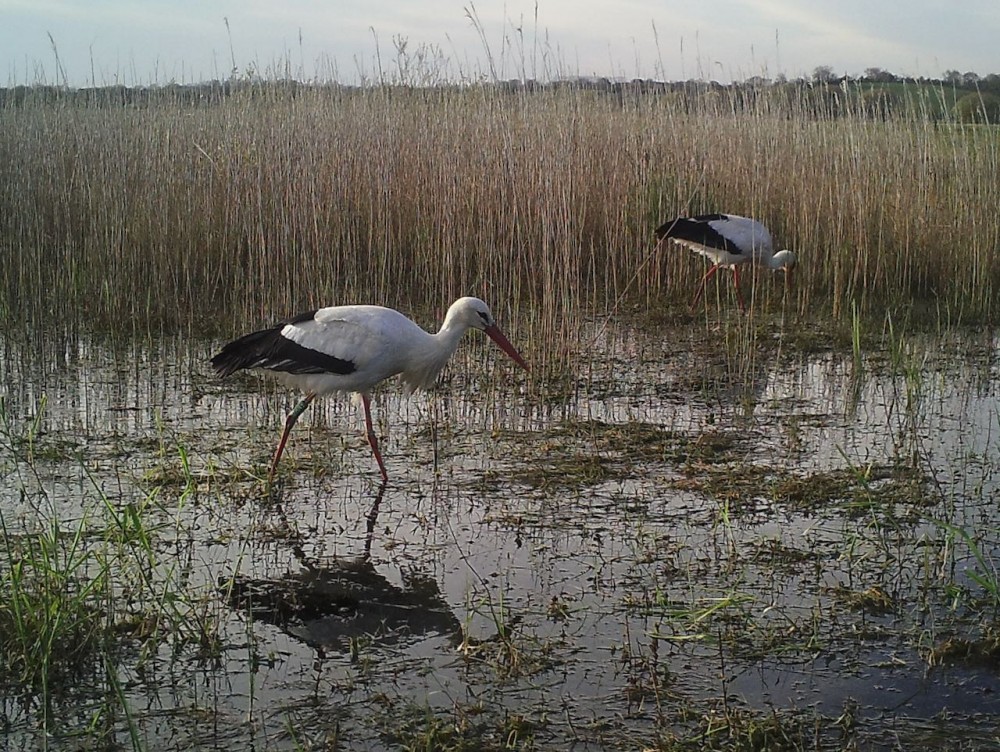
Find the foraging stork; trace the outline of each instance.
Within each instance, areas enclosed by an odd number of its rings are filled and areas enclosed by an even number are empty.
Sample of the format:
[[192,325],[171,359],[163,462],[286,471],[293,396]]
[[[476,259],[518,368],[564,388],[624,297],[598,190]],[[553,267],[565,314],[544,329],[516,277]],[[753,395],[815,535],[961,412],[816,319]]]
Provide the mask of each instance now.
[[680,217],[666,222],[656,229],[657,249],[670,239],[712,260],[713,264],[701,280],[691,304],[692,309],[697,305],[709,279],[714,276],[720,267],[731,267],[733,274],[734,284],[740,309],[745,310],[739,282],[739,266],[749,263],[784,271],[786,276],[786,284],[790,282],[790,274],[796,263],[796,256],[790,249],[774,252],[771,234],[765,225],[755,219],[729,214],[711,214],[691,217]]
[[367,437],[385,483],[388,478],[373,427],[370,408],[371,390],[380,382],[398,374],[402,377],[407,393],[419,388],[428,389],[455,351],[462,336],[469,328],[483,331],[522,368],[528,370],[527,364],[499,329],[487,304],[475,297],[463,297],[452,303],[437,334],[428,333],[398,311],[373,305],[353,305],[329,307],[302,314],[269,328],[246,335],[227,344],[210,360],[218,375],[225,377],[241,369],[260,368],[270,371],[279,381],[302,390],[306,394],[288,416],[270,467],[268,479],[272,480],[290,432],[299,417],[317,396],[338,392],[351,392],[360,395],[364,408]]

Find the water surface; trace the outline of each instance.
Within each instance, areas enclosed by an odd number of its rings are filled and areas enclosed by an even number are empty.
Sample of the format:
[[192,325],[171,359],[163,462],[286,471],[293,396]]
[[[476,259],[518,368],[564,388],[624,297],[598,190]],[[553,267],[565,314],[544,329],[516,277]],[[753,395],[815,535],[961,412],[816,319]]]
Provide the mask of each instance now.
[[[214,343],[166,339],[119,345],[81,337],[6,338],[0,348],[5,429],[0,448],[0,510],[9,537],[30,533],[54,519],[68,533],[83,526],[93,549],[107,551],[115,514],[138,509],[150,537],[143,588],[121,563],[116,614],[145,617],[165,608],[205,630],[123,629],[113,655],[96,656],[74,685],[51,690],[48,745],[69,750],[98,714],[117,743],[159,749],[291,749],[336,742],[346,749],[393,749],[412,738],[465,736],[481,744],[590,749],[650,747],[665,736],[696,737],[707,718],[743,713],[820,719],[822,744],[892,749],[903,738],[922,744],[938,735],[973,748],[995,736],[989,718],[1000,711],[1000,681],[992,658],[961,659],[941,648],[956,640],[981,641],[998,605],[987,587],[1000,540],[996,499],[1000,439],[995,344],[989,336],[915,337],[857,359],[830,351],[803,353],[770,341],[743,350],[712,330],[614,327],[601,322],[565,373],[537,367],[532,381],[471,337],[435,392],[404,398],[394,383],[377,392],[373,408],[391,481],[383,488],[363,434],[360,409],[348,399],[321,400],[298,422],[273,491],[261,481],[293,394],[250,376],[219,383],[207,367]],[[10,688],[3,704],[5,749],[36,749],[45,704]]]

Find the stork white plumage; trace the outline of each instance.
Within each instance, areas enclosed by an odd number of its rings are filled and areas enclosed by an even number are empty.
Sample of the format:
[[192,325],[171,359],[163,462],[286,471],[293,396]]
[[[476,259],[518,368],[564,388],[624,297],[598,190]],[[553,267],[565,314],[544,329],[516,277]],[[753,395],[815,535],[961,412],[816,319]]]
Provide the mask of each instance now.
[[774,252],[771,233],[765,225],[758,221],[747,217],[722,213],[676,218],[666,222],[656,229],[657,248],[671,240],[711,259],[713,263],[700,282],[691,304],[692,308],[697,305],[708,281],[722,267],[731,267],[738,302],[741,310],[746,310],[739,283],[739,267],[745,264],[760,265],[776,271],[785,271],[787,285],[791,280],[791,272],[797,261],[795,254],[787,249]]
[[316,397],[337,392],[359,393],[363,403],[368,440],[385,482],[388,477],[373,427],[370,408],[371,391],[379,382],[400,374],[407,392],[432,386],[438,375],[455,351],[463,334],[471,328],[483,331],[522,368],[528,370],[527,364],[499,329],[487,304],[475,297],[462,297],[452,304],[439,331],[432,335],[398,311],[374,305],[353,305],[329,307],[302,314],[269,328],[246,335],[227,344],[210,362],[222,378],[242,369],[260,368],[269,371],[282,382],[302,390],[306,395],[289,414],[269,470],[269,482],[273,477],[291,430],[299,417]]

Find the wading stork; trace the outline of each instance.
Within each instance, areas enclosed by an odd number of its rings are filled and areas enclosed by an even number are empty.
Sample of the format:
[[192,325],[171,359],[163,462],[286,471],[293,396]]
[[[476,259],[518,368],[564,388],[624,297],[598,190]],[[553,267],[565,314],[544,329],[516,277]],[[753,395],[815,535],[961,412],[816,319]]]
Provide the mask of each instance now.
[[258,368],[267,370],[280,381],[303,391],[305,395],[288,416],[270,467],[268,479],[272,480],[291,430],[298,418],[316,397],[338,392],[359,394],[364,408],[367,437],[384,482],[388,477],[374,430],[370,411],[371,391],[378,383],[400,374],[407,393],[432,386],[438,375],[455,351],[463,334],[470,329],[483,331],[522,368],[528,370],[527,364],[499,329],[487,304],[475,297],[463,297],[452,303],[437,334],[429,333],[398,311],[374,305],[353,305],[329,307],[301,314],[269,328],[248,334],[227,344],[210,361],[221,378],[240,370]]
[[766,226],[759,221],[746,217],[722,213],[685,217],[679,217],[666,222],[656,229],[657,248],[664,246],[667,240],[671,240],[711,259],[713,264],[701,280],[691,304],[692,309],[697,305],[708,281],[722,267],[731,267],[738,302],[741,310],[746,310],[740,287],[739,267],[747,263],[785,272],[786,284],[790,284],[792,270],[796,264],[796,256],[790,249],[774,252],[772,237]]

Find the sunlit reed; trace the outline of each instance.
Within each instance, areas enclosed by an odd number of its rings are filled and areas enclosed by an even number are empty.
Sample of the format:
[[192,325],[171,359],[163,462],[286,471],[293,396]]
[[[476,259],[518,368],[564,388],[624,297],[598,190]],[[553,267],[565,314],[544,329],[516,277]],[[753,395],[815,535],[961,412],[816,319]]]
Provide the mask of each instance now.
[[[0,109],[0,316],[8,321],[119,329],[188,329],[226,334],[310,307],[361,301],[388,304],[436,321],[447,302],[463,294],[482,295],[516,336],[571,341],[579,315],[684,301],[703,267],[687,252],[650,259],[652,228],[669,215],[723,210],[758,217],[770,226],[780,247],[795,248],[801,263],[787,313],[831,318],[901,306],[945,310],[950,320],[990,318],[996,314],[1000,194],[997,129],[956,125],[920,105],[888,118],[873,118],[845,93],[836,117],[820,111],[806,94],[762,90],[752,97],[707,88],[651,94],[568,87],[288,87],[266,82],[248,85],[220,101],[198,103],[164,91],[141,104],[121,106],[31,95]],[[761,292],[771,307],[782,306],[781,294]]]

